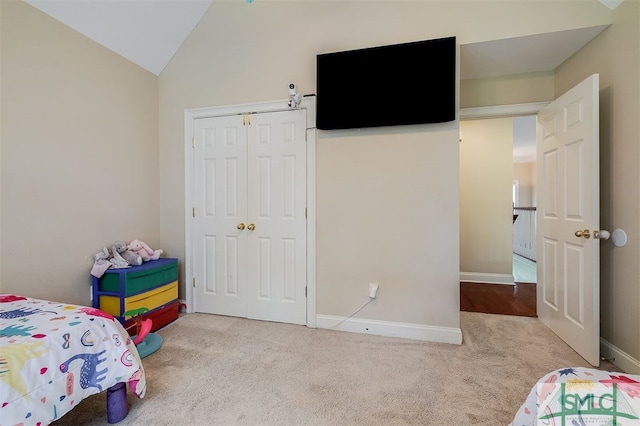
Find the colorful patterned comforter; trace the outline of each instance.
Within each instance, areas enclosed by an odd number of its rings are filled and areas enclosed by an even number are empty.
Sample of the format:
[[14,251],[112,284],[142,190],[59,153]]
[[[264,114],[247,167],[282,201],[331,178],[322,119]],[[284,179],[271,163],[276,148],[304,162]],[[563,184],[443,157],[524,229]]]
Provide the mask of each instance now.
[[565,368],[551,372],[541,378],[533,388],[515,416],[510,426],[566,425],[582,426],[591,425],[640,425],[640,376],[622,373],[610,372],[594,369],[577,367],[575,368]]
[[127,382],[131,391],[142,399],[146,389],[145,375],[139,355],[128,334],[121,324],[110,315],[97,309],[12,295],[0,294],[0,425],[46,425],[61,417],[88,396],[101,392],[120,382]]

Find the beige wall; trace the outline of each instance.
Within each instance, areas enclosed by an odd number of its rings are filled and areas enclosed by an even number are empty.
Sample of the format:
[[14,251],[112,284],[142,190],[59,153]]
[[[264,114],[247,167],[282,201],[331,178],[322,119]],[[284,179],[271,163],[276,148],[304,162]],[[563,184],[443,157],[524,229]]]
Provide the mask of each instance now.
[[[320,314],[343,316],[350,314],[365,301],[369,282],[378,282],[380,286],[379,297],[364,317],[389,321],[457,327],[458,303],[458,180],[456,164],[458,155],[457,130],[451,131],[451,124],[431,126],[409,126],[402,131],[320,132],[317,153],[317,306]],[[430,299],[437,299],[438,303],[430,303]]]
[[[0,140],[2,197],[1,290],[88,304],[88,272],[94,251],[115,239],[141,238],[184,262],[184,108],[226,105],[286,98],[286,83],[294,80],[304,94],[315,91],[315,53],[455,35],[462,44],[607,23],[612,13],[598,2],[556,1],[496,2],[340,2],[216,1],[159,78],[152,75],[21,2],[0,1],[2,111]],[[318,264],[318,314],[346,315],[359,306],[372,272],[381,277],[380,302],[362,314],[369,318],[452,327],[458,327],[457,284],[459,270],[457,129],[455,124],[439,126],[420,126],[387,134],[383,131],[318,134],[317,182],[318,190]],[[377,251],[369,245],[377,237],[348,234],[347,239],[337,230],[350,228],[355,220],[380,225],[381,240]],[[350,198],[330,190],[352,180],[370,188],[379,181],[382,191],[373,195]],[[335,263],[352,255],[354,267],[334,275]],[[358,216],[362,206],[381,204],[379,211],[364,219]],[[387,165],[390,179],[384,180],[372,165]],[[355,151],[369,148],[351,167],[341,159],[356,158]],[[413,193],[404,186],[415,181],[417,190]],[[333,212],[340,209],[351,213],[339,217]],[[566,72],[571,80],[578,72]],[[342,164],[334,174],[333,164]]]
[[90,271],[94,252],[118,239],[141,238],[153,246],[159,244],[158,122],[158,78],[21,1],[4,0],[0,2],[1,28],[1,169],[1,247],[0,290],[73,303],[90,304]]
[[[184,258],[184,108],[239,104],[287,98],[287,83],[294,80],[303,94],[315,92],[315,57],[317,53],[455,35],[462,44],[607,23],[611,13],[598,2],[449,2],[403,2],[280,2],[267,0],[253,3],[216,1],[160,76],[161,244]],[[458,328],[458,293],[459,259],[457,126],[416,127],[409,130],[345,132],[339,134],[317,132],[317,314],[347,315],[362,304],[370,279],[380,280],[380,298],[360,313],[360,317]],[[356,183],[374,193],[346,196],[356,191]],[[412,194],[403,185],[416,186]]]
[[519,197],[516,204],[516,207],[534,207],[537,205],[536,200],[536,181],[537,177],[536,162],[528,162],[526,163],[513,163],[513,179],[519,181]]
[[612,26],[558,69],[555,79],[557,97],[594,72],[600,74],[600,134],[601,228],[611,230],[618,228],[625,230],[629,240],[625,247],[617,248],[610,242],[602,242],[601,247],[601,337],[637,360],[640,360],[640,309],[640,270],[640,222],[638,214],[640,205],[640,169],[638,165],[640,158],[640,3],[635,0],[625,0],[614,12]]
[[[513,239],[511,186],[512,180],[513,126],[511,117],[479,120],[465,120],[460,122],[460,129],[462,140],[460,144],[460,270],[462,274],[512,275],[512,245]],[[491,277],[486,277],[487,281],[491,282]]]
[[548,102],[554,100],[554,71],[541,72],[511,75],[489,78],[483,78],[464,80],[460,82],[460,102],[461,108],[467,108],[517,104],[526,103]]

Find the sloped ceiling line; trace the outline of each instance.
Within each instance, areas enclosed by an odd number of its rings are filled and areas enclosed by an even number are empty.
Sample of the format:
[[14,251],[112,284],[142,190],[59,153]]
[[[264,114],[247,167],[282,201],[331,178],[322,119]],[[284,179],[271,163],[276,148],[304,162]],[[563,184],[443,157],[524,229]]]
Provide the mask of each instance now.
[[26,2],[52,17],[154,74],[159,75],[210,7],[212,0],[169,0],[155,1],[121,0],[117,1],[91,0],[25,0]]
[[[208,10],[213,0],[173,0],[151,1],[127,0],[24,0],[28,3],[61,22],[153,73],[159,75],[188,36]],[[467,79],[552,70],[596,36],[606,27],[598,26],[589,28],[469,44],[461,46],[461,79]],[[603,4],[612,9],[618,6],[623,0],[598,0]]]

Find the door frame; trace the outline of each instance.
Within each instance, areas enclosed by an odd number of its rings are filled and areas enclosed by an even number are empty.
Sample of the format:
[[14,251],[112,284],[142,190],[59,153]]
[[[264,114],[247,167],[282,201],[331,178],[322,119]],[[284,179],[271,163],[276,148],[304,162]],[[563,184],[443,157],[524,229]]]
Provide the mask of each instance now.
[[[189,219],[192,214],[192,198],[191,194],[193,183],[191,163],[193,158],[192,143],[195,119],[235,115],[288,111],[292,110],[288,105],[289,98],[275,101],[186,109],[184,113],[184,139],[185,203],[184,207],[185,219],[185,293],[187,308],[187,313],[194,313],[194,299],[193,280],[191,223]],[[307,289],[306,310],[306,327],[316,328],[316,180],[316,151],[315,96],[304,96],[298,108],[306,112],[306,165],[307,169],[306,190],[307,205],[306,244],[307,262],[306,285]]]
[[520,116],[525,115],[536,115],[539,111],[551,102],[537,102],[533,103],[512,104],[493,106],[482,107],[460,108],[459,120],[479,119]]
[[[467,119],[477,119],[492,118],[523,115],[535,115],[537,116],[541,109],[552,103],[551,102],[545,102],[521,104],[505,105],[486,107],[480,107],[461,109],[459,114],[460,120]],[[603,352],[603,347],[602,338],[599,337],[600,354]],[[538,258],[537,262],[541,264],[545,261],[542,256]],[[537,131],[539,131],[539,124],[537,124]],[[536,233],[538,233],[540,229],[536,228]],[[555,332],[551,327],[547,327],[551,330]],[[538,304],[538,300],[536,300],[536,307]],[[570,344],[565,341],[565,344],[569,345]],[[535,194],[539,194],[537,190]],[[563,339],[558,335],[559,338]]]
[[[500,105],[494,106],[481,107],[461,108],[459,112],[459,120],[489,119],[522,116],[536,115],[539,111],[550,103],[550,102],[542,102]],[[461,276],[460,280],[464,281]]]

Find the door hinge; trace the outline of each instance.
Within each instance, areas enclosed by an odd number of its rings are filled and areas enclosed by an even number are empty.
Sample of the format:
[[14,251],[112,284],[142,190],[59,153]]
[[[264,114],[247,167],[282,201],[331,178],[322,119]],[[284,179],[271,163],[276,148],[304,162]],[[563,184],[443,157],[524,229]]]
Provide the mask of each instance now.
[[195,288],[196,288],[196,280],[195,276],[192,280],[192,287]]
[[192,147],[195,148],[196,146],[196,138],[194,137],[192,137]]
[[192,209],[192,217],[194,217],[195,219],[196,215],[196,210],[194,206]]

